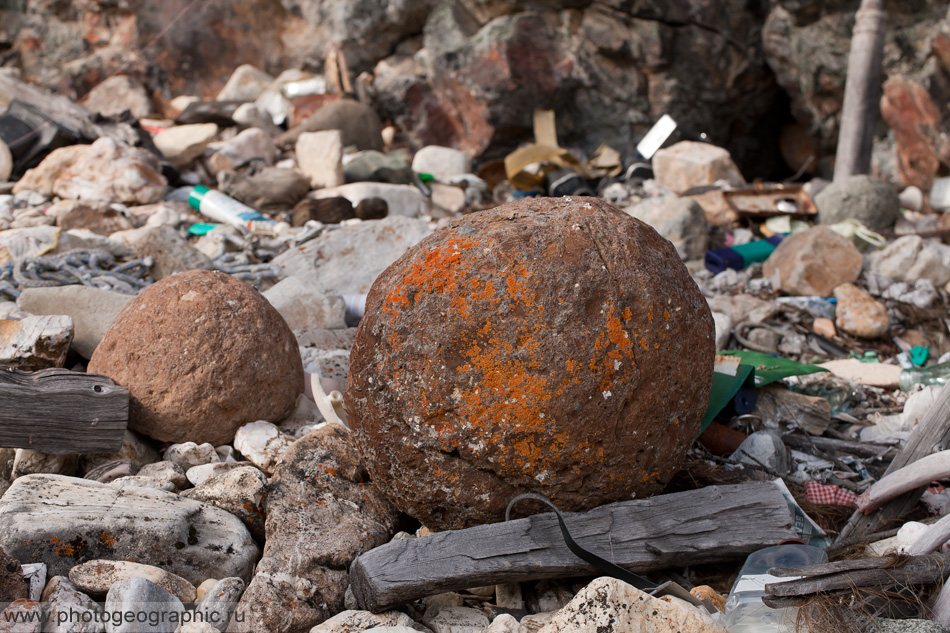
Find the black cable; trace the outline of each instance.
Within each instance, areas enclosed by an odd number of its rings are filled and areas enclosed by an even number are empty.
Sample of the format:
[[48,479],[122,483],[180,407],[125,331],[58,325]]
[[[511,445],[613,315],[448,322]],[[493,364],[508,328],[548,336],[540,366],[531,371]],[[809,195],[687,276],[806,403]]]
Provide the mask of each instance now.
[[526,493],[514,497],[509,503],[505,512],[505,521],[508,521],[512,507],[520,500],[531,499],[542,502],[552,508],[557,517],[563,538],[569,550],[583,560],[608,576],[618,579],[644,591],[650,591],[656,588],[656,584],[621,567],[594,554],[578,545],[571,535],[566,525],[561,512],[552,502],[543,496],[531,493]]

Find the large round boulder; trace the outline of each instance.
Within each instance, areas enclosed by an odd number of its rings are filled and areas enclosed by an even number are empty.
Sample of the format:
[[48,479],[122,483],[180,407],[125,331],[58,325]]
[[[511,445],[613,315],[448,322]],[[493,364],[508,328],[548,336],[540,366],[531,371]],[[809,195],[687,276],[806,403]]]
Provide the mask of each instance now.
[[292,412],[298,395],[303,391],[303,367],[295,337],[279,313],[251,286],[222,272],[192,271],[165,278],[138,295],[120,313],[91,357],[87,371],[106,375],[130,391],[129,428],[161,441],[222,444],[230,442],[239,426],[258,420],[279,421]]
[[380,276],[371,289],[353,347],[345,403],[355,442],[375,483],[397,507],[434,529],[453,529],[502,519],[507,502],[522,491],[546,495],[564,509],[574,511],[660,491],[680,466],[686,451],[698,434],[711,383],[714,354],[714,324],[708,306],[671,245],[647,225],[595,198],[527,199],[455,220],[417,244]]

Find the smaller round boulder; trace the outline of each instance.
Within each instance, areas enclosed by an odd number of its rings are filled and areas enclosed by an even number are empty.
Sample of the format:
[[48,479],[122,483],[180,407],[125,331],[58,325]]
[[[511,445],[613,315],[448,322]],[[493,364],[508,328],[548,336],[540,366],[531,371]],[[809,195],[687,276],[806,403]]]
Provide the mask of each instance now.
[[878,231],[893,228],[899,216],[900,204],[898,193],[890,185],[865,175],[857,175],[830,184],[815,197],[815,203],[819,211],[819,219],[822,224],[835,224],[850,219],[856,219],[871,230]]
[[224,444],[230,442],[239,426],[258,420],[280,421],[294,410],[296,399],[303,390],[303,368],[295,337],[276,309],[253,287],[222,272],[192,271],[162,279],[131,301],[121,312],[93,354],[87,371],[106,375],[130,391],[129,428],[161,441]]

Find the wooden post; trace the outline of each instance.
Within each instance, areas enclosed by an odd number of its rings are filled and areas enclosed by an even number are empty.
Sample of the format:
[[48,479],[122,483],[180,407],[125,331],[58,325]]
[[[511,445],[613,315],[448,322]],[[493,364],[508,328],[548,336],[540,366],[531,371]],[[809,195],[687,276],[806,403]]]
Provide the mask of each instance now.
[[[688,565],[740,559],[754,551],[796,536],[789,507],[781,491],[773,483],[759,482],[739,485],[709,486],[701,489],[606,505],[584,513],[565,513],[565,521],[578,545],[635,573]],[[469,587],[559,577],[598,575],[597,570],[573,554],[564,543],[555,514],[549,512],[521,519],[394,541],[360,555],[350,568],[352,590],[361,608],[378,612],[421,597]]]
[[[933,406],[920,421],[908,441],[891,463],[884,474],[889,474],[930,454],[950,448],[950,382],[941,389]],[[841,532],[833,547],[837,550],[847,545],[859,542],[867,536],[881,530],[893,527],[892,523],[909,513],[918,502],[926,486],[914,492],[903,495],[888,502],[867,516],[857,510]]]
[[834,171],[834,180],[838,181],[854,175],[870,173],[874,129],[878,116],[882,85],[882,65],[886,15],[884,0],[862,0],[856,18],[851,45]]

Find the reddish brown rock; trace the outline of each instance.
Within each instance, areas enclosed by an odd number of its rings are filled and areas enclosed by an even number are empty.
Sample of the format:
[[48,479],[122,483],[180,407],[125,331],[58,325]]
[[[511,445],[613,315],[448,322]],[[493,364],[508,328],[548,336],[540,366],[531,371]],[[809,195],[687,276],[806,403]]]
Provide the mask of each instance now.
[[851,283],[839,285],[834,291],[834,296],[837,301],[836,318],[836,324],[838,328],[852,335],[863,338],[877,338],[889,332],[890,324],[885,305]]
[[454,528],[500,520],[509,498],[527,490],[548,496],[567,511],[658,492],[679,467],[687,447],[694,441],[707,400],[714,352],[714,326],[708,306],[668,241],[644,224],[595,198],[523,200],[456,220],[415,246],[381,275],[372,288],[352,351],[346,406],[354,438],[374,482],[396,506],[432,528]]
[[299,351],[293,334],[277,311],[251,286],[220,272],[193,271],[168,277],[147,289],[123,309],[93,354],[88,371],[106,375],[131,391],[129,428],[163,441],[222,444],[230,442],[239,426],[258,420],[279,421],[293,411],[296,399],[303,389],[303,372]]
[[829,296],[837,285],[856,281],[862,269],[863,261],[860,253],[851,242],[828,227],[820,226],[785,238],[763,265],[763,275],[771,280],[773,287],[794,295]]
[[895,75],[885,82],[881,106],[882,117],[894,133],[897,149],[898,172],[904,184],[916,186],[929,192],[941,162],[936,150],[938,137],[942,130],[940,114],[926,89],[917,83]]

